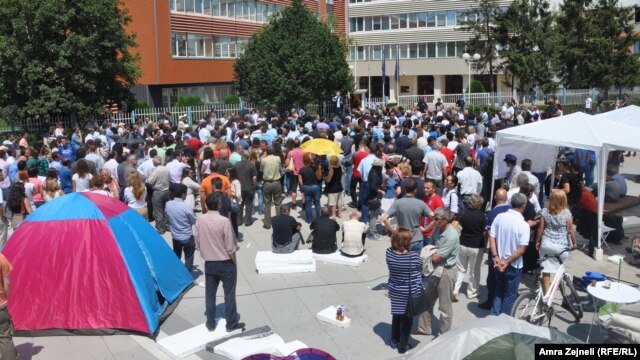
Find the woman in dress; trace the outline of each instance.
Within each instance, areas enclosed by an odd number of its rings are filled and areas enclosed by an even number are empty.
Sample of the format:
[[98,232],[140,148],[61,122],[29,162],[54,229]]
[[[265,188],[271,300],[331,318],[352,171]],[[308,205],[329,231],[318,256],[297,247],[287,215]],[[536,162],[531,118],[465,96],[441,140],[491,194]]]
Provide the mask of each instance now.
[[192,168],[188,167],[189,168],[184,168],[182,173],[181,182],[183,184],[187,187],[187,195],[185,201],[185,203],[189,204],[192,209],[196,208],[195,207],[196,194],[199,194],[200,188],[199,184],[193,180],[194,172]]
[[391,239],[391,247],[386,250],[386,261],[389,272],[388,287],[389,297],[391,301],[392,326],[391,331],[391,343],[397,347],[399,353],[404,353],[409,347],[408,341],[410,336],[412,324],[412,317],[406,316],[406,308],[408,301],[409,295],[418,295],[423,285],[421,281],[422,260],[417,252],[410,251],[410,246],[412,239],[412,233],[409,229],[399,228],[393,232]]
[[[540,222],[537,234],[536,247],[539,251],[541,257],[558,254],[567,248],[576,246],[576,237],[573,225],[573,220],[568,207],[567,196],[563,190],[552,190],[548,207],[542,210]],[[550,273],[556,273],[560,265],[560,263],[556,257],[550,257],[541,264],[543,268],[543,285],[545,292],[549,289],[550,283]],[[565,252],[560,256],[564,264],[568,259],[568,252]]]
[[87,161],[78,161],[76,164],[76,173],[72,177],[73,185],[73,192],[80,192],[89,190],[90,186],[90,181],[92,177]]
[[147,205],[146,200],[146,188],[144,184],[141,180],[139,173],[135,171],[128,174],[127,179],[129,185],[124,191],[124,199],[128,206],[135,210],[146,219],[148,219]]

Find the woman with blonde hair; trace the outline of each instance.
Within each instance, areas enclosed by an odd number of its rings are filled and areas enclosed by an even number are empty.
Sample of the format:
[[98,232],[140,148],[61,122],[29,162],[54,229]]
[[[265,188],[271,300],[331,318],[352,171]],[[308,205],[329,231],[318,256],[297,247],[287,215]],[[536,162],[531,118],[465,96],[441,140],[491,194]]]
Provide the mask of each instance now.
[[47,174],[43,189],[43,197],[45,202],[48,202],[64,194],[64,193],[61,189],[58,179],[57,169],[53,168],[50,168],[47,173]]
[[146,188],[144,184],[141,180],[139,173],[137,171],[133,171],[127,176],[127,180],[129,185],[124,192],[124,199],[128,206],[135,210],[146,219],[148,219],[148,216],[146,200]]
[[[550,273],[556,273],[560,265],[558,259],[554,256],[567,248],[571,248],[576,246],[576,235],[573,226],[573,221],[571,213],[568,207],[567,196],[563,190],[555,189],[551,193],[549,205],[541,211],[540,223],[538,227],[536,243],[536,249],[540,251],[540,256],[552,255],[541,264],[544,269],[542,274],[543,278],[543,286],[546,293],[550,285]],[[562,262],[566,264],[568,258],[568,251],[560,255]]]

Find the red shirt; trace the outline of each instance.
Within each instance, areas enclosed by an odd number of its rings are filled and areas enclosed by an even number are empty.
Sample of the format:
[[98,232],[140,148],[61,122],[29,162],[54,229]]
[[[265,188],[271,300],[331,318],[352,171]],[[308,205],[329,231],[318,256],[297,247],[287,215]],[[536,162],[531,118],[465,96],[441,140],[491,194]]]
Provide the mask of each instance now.
[[597,201],[594,195],[586,188],[582,189],[581,197],[579,201],[575,207],[587,210],[596,214],[598,213],[598,208]]
[[454,159],[454,152],[450,149],[444,146],[440,149],[440,151],[445,157],[447,159],[448,165],[446,169],[447,174],[451,173]]
[[353,171],[352,176],[356,178],[361,178],[362,176],[358,170],[357,170],[361,161],[366,157],[368,156],[368,152],[360,150],[356,153],[353,158]]
[[[444,204],[440,196],[434,193],[430,198],[423,197],[423,200],[432,211],[444,206]],[[432,221],[432,217],[424,217],[424,215],[421,219],[421,223],[424,228]],[[423,237],[430,237],[432,232],[432,231],[428,232],[423,232]]]

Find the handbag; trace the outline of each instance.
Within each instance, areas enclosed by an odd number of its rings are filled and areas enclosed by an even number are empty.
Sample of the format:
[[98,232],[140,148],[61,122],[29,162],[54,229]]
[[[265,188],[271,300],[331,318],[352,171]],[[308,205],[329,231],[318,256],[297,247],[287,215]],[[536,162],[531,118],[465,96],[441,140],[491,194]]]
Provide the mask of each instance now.
[[290,158],[287,164],[286,169],[287,172],[294,172],[295,170],[295,166],[293,158]]
[[426,292],[423,286],[421,286],[420,291],[417,295],[411,295],[411,262],[410,260],[409,267],[409,285],[408,302],[406,308],[405,315],[409,317],[413,317],[421,314],[427,310],[429,303]]

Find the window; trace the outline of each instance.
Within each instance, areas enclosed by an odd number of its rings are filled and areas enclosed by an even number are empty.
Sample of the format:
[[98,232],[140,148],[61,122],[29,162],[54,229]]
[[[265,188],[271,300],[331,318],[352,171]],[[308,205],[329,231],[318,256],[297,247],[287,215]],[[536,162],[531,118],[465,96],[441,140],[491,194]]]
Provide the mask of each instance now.
[[266,20],[264,12],[265,12],[265,4],[260,2],[257,2],[256,17],[256,21],[259,22],[265,22]]
[[176,11],[183,12],[185,11],[185,0],[176,0]]
[[176,0],[171,0],[169,1],[170,5],[170,11],[172,11],[176,10]]
[[391,15],[389,16],[390,22],[390,27],[392,30],[400,28],[399,27],[399,19],[398,15]]
[[437,45],[437,57],[439,58],[443,58],[447,56],[447,43],[445,42],[438,42]]
[[464,53],[466,49],[466,44],[464,41],[460,41],[456,43],[457,52],[456,50],[456,56],[461,57]]
[[203,12],[203,0],[195,0],[194,7],[194,12],[197,13],[202,14]]
[[386,57],[389,61],[391,59],[395,59],[398,55],[397,50],[398,52],[398,48],[397,45],[386,45]]
[[372,29],[372,17],[366,17],[364,18],[365,26],[365,31],[371,31]]
[[436,56],[436,43],[428,43],[427,46],[427,56],[430,58],[435,58]]
[[186,34],[182,33],[172,33],[172,55],[175,57],[187,57],[187,49]]
[[195,8],[194,4],[194,0],[184,0],[185,2],[185,11],[193,13]]
[[380,46],[373,46],[371,52],[371,60],[381,60],[382,58],[382,47]]
[[456,15],[456,25],[461,25],[465,22],[466,18],[465,13],[464,11],[458,11]]
[[364,61],[366,60],[365,47],[363,46],[358,46],[357,49],[357,60],[360,61]]
[[427,52],[426,54],[427,48],[427,44],[425,43],[422,43],[418,44],[418,52],[417,57],[420,58],[426,58],[427,56]]
[[[239,2],[235,2],[235,16],[237,19],[241,19],[243,15],[243,2],[241,1],[237,1]],[[232,2],[230,5],[234,5]]]
[[418,27],[422,28],[427,26],[427,21],[428,13],[424,12],[422,12],[417,14],[418,22]]
[[379,16],[373,16],[372,19],[372,30],[377,31],[377,30],[381,30],[381,17]]
[[634,9],[635,15],[635,23],[640,23],[640,6],[636,6]]
[[468,13],[467,16],[467,21],[477,22],[478,18],[478,14],[476,13]]
[[436,25],[436,13],[432,12],[428,12],[430,13],[427,13],[427,27],[435,27]]
[[399,50],[399,55],[400,59],[407,59],[408,57],[407,44],[400,44],[399,46],[398,44]]
[[455,11],[446,11],[446,18],[447,26],[455,26],[456,24],[456,18],[457,12]]
[[417,28],[418,22],[418,14],[416,13],[412,13],[408,14],[408,27],[411,28]]
[[456,42],[447,42],[447,57],[456,57]]
[[203,14],[208,15],[213,15],[212,8],[212,0],[204,0],[202,3],[203,10]]
[[357,19],[355,18],[350,18],[350,20],[349,25],[350,23],[349,30],[351,32],[356,32],[357,26]]
[[436,12],[437,19],[436,20],[436,24],[438,27],[442,27],[446,26],[446,11]]
[[407,27],[407,14],[399,14],[399,28],[404,29],[408,28]]
[[389,16],[381,16],[381,29],[384,30],[389,30]]
[[416,43],[411,43],[413,44],[409,44],[409,53],[408,57],[412,59],[414,59],[418,58],[418,44]]
[[634,41],[633,52],[635,54],[640,54],[640,40],[636,40]]
[[364,19],[361,17],[357,18],[356,17],[357,23],[357,31],[364,31]]

